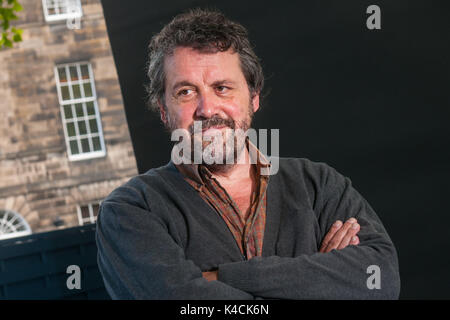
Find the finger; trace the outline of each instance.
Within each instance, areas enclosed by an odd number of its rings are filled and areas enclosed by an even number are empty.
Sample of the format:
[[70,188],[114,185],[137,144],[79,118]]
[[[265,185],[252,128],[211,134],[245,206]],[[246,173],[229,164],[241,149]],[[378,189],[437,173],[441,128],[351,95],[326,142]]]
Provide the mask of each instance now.
[[342,221],[338,220],[331,226],[331,228],[330,229],[324,238],[322,242],[321,247],[319,251],[322,252],[328,245],[330,241],[336,233],[342,226]]
[[213,271],[208,271],[210,272],[202,272],[202,274],[203,278],[204,278],[209,281],[217,280],[217,272]]
[[358,223],[354,223],[348,230],[344,237],[343,238],[337,249],[339,250],[344,248],[348,246],[350,243],[353,237],[358,233],[360,229],[360,225]]
[[351,245],[357,245],[361,242],[360,241],[358,236],[353,236],[351,241],[350,244]]
[[344,224],[335,234],[331,240],[329,242],[327,246],[324,250],[326,251],[324,252],[329,252],[334,249],[337,249],[342,240],[346,234],[348,230],[352,225],[352,224],[357,222],[355,218],[349,218]]

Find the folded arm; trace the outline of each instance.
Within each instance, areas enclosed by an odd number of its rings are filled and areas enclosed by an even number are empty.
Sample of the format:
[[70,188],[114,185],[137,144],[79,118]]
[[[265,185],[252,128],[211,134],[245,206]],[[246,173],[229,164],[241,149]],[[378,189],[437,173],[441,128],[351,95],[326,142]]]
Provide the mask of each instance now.
[[140,195],[131,188],[121,187],[121,197],[110,200],[105,200],[102,204],[97,223],[98,264],[104,280],[106,289],[113,299],[253,299],[253,296],[245,292],[218,281],[209,282],[203,278],[200,268],[191,261],[186,259],[182,248],[170,235],[167,224],[156,214],[147,208],[142,207],[143,201],[138,201]]
[[[350,179],[346,178],[338,173],[332,168],[328,167],[317,201],[315,210],[318,214],[319,221],[324,230],[328,230],[336,220],[346,220],[350,217],[355,217],[360,225],[358,246],[350,245],[340,250],[332,250],[328,252],[320,252],[310,255],[302,255],[295,257],[256,257],[247,261],[230,263],[219,265],[218,272],[218,280],[256,296],[279,299],[398,299],[400,287],[397,254],[392,242],[378,217],[364,198],[352,187]],[[381,289],[369,289],[367,283],[370,275],[367,270],[370,265],[377,265],[380,269]],[[322,239],[326,238],[323,231]]]

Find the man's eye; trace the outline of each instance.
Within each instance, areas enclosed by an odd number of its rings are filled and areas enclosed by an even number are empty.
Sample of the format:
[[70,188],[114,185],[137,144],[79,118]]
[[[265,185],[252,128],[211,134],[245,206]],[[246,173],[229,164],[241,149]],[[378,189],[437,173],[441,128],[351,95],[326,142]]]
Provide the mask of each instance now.
[[215,89],[219,92],[222,93],[227,92],[229,88],[225,86],[219,86]]
[[180,96],[185,96],[189,95],[192,91],[191,89],[182,89],[184,90],[180,90],[177,95]]

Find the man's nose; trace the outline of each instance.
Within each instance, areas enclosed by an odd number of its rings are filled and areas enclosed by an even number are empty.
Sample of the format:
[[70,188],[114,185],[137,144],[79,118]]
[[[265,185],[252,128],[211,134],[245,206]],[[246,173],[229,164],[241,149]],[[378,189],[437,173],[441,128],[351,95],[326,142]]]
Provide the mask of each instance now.
[[220,105],[220,101],[218,99],[214,94],[210,93],[205,93],[200,96],[198,103],[195,114],[197,118],[204,118],[208,119],[213,117],[218,114]]

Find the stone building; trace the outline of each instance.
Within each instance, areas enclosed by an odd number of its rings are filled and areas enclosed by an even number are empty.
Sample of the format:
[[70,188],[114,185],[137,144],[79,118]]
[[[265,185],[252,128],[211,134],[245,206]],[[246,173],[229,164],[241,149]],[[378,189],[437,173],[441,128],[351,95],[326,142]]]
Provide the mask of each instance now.
[[14,44],[14,48],[0,50],[0,239],[32,233],[76,226],[95,221],[98,205],[111,191],[138,173],[127,124],[118,80],[108,37],[100,0],[20,0],[24,10],[19,13],[15,26],[23,29],[22,42]]

